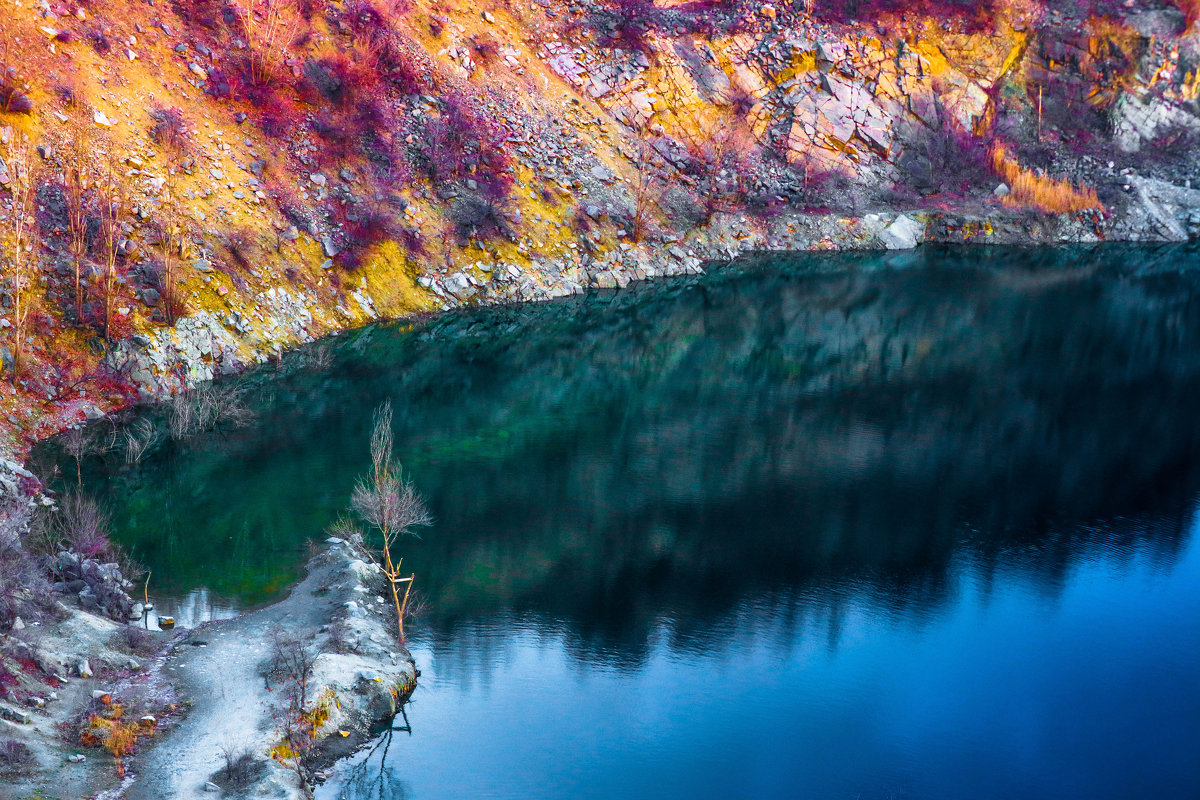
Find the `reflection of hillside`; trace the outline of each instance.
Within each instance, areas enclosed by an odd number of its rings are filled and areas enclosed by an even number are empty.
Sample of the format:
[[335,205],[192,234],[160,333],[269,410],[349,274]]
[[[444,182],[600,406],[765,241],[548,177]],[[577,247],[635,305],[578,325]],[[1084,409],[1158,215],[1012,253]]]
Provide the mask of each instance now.
[[[1193,303],[1200,277],[1174,268],[1200,262],[1194,249],[1053,252],[1058,264],[1012,267],[1005,261],[1043,259],[1044,253],[928,251],[903,256],[906,270],[882,254],[777,262],[765,268],[543,306],[459,313],[417,329],[377,328],[332,342],[332,367],[310,372],[303,352],[252,378],[263,390],[263,426],[248,434],[208,440],[110,476],[126,536],[161,573],[250,597],[301,537],[314,535],[340,508],[364,459],[369,410],[384,397],[394,398],[401,455],[433,505],[439,523],[408,557],[442,622],[502,608],[533,610],[565,619],[582,641],[636,641],[664,614],[699,630],[748,595],[817,591],[847,582],[913,614],[947,594],[951,560],[969,557],[985,569],[1019,569],[1053,587],[1073,561],[1145,547],[1169,556],[1180,545],[1186,501],[1200,489],[1200,307]],[[1147,514],[1152,522],[1086,528],[1077,523]]]

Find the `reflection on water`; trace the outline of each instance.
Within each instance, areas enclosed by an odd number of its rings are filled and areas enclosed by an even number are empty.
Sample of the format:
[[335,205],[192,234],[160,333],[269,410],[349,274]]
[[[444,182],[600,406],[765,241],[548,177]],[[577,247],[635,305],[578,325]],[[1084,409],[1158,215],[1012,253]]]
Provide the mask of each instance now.
[[235,598],[226,598],[215,594],[205,587],[198,587],[181,596],[155,594],[152,608],[143,615],[143,624],[150,629],[159,629],[159,618],[166,617],[174,619],[176,628],[193,628],[205,622],[232,619],[239,615],[242,610]]
[[836,797],[1186,796],[1200,776],[1185,748],[1200,740],[1200,619],[1193,502],[1200,492],[1200,260],[1195,247],[1037,251],[923,249],[915,253],[793,257],[682,281],[534,307],[464,311],[416,327],[378,325],[252,374],[260,426],[166,447],[131,468],[116,458],[87,464],[86,483],[116,499],[117,535],[153,568],[160,588],[182,594],[204,585],[229,603],[255,604],[279,593],[296,574],[302,544],[340,512],[365,461],[371,408],[392,399],[398,451],[434,510],[437,525],[405,548],[427,610],[417,627],[423,679],[409,714],[413,730],[390,744],[390,797],[489,797],[695,796]]
[[577,657],[570,632],[552,622],[500,615],[462,625],[462,635],[441,643],[422,641],[413,649],[424,675],[403,720],[412,734],[380,737],[375,748],[346,762],[317,793],[318,800],[377,798],[665,797],[828,798],[1110,798],[1188,796],[1200,775],[1193,753],[1200,730],[1200,683],[1195,668],[1200,632],[1194,594],[1200,583],[1200,549],[1193,543],[1166,574],[1146,551],[1122,560],[1079,564],[1053,598],[1025,573],[998,579],[965,562],[950,566],[955,589],[937,617],[921,621],[884,611],[877,600],[848,597],[835,614],[800,596],[782,615],[779,602],[748,600],[719,622],[719,641],[680,634],[669,619],[658,622],[640,663],[601,663]]

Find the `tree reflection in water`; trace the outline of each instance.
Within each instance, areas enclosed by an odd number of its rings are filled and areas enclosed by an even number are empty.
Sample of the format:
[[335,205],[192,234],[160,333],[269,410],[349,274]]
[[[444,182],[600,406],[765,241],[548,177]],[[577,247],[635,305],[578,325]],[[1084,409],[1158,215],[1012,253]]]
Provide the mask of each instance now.
[[[412,736],[412,726],[407,716],[406,703],[400,706],[397,716],[392,719],[388,727],[376,739],[369,751],[358,756],[355,763],[340,777],[341,785],[337,796],[338,800],[406,800],[410,796],[407,786],[398,774],[398,765],[391,760],[393,739],[396,733],[401,732]],[[396,725],[398,720],[404,720],[402,725]]]

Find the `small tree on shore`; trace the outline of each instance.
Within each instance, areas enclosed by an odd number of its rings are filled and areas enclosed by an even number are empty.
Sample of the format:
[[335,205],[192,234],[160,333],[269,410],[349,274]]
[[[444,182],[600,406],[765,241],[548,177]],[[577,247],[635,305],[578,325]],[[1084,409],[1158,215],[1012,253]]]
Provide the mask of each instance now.
[[28,143],[19,142],[15,133],[6,153],[12,203],[9,215],[4,270],[8,293],[12,299],[12,348],[13,368],[11,376],[14,386],[25,364],[25,348],[31,314],[38,300],[36,292],[38,275],[36,256],[30,244],[30,231],[33,224],[36,181]]
[[[407,535],[415,535],[414,528],[432,524],[432,519],[424,500],[410,481],[404,477],[401,465],[393,459],[392,411],[390,402],[386,401],[375,411],[370,446],[372,462],[372,471],[360,479],[353,490],[351,506],[354,512],[377,532],[381,544],[378,553],[371,553],[386,576],[396,611],[400,643],[404,643],[404,617],[415,574],[402,578],[400,571],[402,560],[394,558],[392,548],[398,538]],[[402,599],[399,584],[406,584]]]

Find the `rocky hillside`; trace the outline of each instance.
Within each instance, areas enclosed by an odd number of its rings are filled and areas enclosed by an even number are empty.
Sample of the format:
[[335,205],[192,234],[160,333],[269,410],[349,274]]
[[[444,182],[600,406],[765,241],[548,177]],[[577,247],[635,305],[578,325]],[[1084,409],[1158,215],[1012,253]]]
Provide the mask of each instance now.
[[533,300],[687,271],[746,250],[910,247],[922,241],[1178,241],[1200,232],[1200,100],[1200,5],[1194,0],[1061,1],[1013,0],[810,0],[767,4],[737,0],[484,0],[178,0],[66,3],[5,1],[0,20],[0,227],[4,249],[2,447],[19,450],[35,437],[149,394],[168,391],[271,357],[290,345],[377,318],[471,303]]

